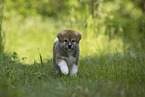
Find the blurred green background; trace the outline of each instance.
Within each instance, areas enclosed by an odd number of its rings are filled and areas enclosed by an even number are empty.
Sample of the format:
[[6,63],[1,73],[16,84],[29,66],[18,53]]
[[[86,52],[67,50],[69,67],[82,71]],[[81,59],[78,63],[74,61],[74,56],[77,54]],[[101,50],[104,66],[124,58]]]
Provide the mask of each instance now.
[[52,53],[53,41],[56,37],[56,35],[59,31],[67,29],[72,29],[77,31],[81,33],[83,37],[80,43],[81,53],[81,57],[92,56],[96,54],[98,55],[105,54],[109,53],[122,52],[130,48],[139,48],[139,49],[144,47],[145,29],[145,0],[1,0],[1,8],[4,7],[3,20],[3,24],[2,26],[3,30],[3,34],[5,38],[4,43],[5,48],[4,51],[9,54],[15,52],[17,53],[19,58],[24,59],[20,61],[28,63],[33,63],[34,59],[37,61],[39,58],[39,54],[40,52],[45,60],[52,58]]

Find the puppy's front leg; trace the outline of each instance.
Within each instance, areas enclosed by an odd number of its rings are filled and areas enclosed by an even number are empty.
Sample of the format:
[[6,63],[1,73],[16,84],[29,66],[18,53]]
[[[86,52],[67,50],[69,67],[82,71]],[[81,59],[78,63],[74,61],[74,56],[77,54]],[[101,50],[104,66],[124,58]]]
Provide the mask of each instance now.
[[77,76],[78,66],[79,65],[73,64],[71,70],[71,76]]
[[68,67],[66,61],[62,60],[59,62],[58,61],[58,65],[60,68],[61,72],[65,75],[67,75],[69,72]]

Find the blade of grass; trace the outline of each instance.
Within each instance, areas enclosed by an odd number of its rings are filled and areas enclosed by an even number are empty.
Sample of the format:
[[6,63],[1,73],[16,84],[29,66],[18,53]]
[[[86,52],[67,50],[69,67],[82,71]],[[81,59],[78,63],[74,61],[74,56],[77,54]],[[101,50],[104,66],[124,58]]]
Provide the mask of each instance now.
[[42,70],[43,66],[43,62],[41,53],[38,55],[40,56],[41,68]]

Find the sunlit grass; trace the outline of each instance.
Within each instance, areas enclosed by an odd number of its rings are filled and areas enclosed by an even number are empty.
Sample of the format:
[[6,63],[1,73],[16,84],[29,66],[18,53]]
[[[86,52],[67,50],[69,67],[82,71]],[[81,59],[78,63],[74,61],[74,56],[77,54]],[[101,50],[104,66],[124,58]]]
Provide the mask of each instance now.
[[[39,53],[41,53],[44,60],[51,59],[52,57],[52,52],[53,42],[56,37],[57,33],[62,30],[69,29],[75,30],[81,33],[83,37],[81,41],[80,42],[81,56],[84,57],[91,56],[95,54],[99,54],[100,56],[103,52],[103,54],[121,52],[130,47],[130,46],[131,45],[124,41],[124,37],[126,37],[121,34],[123,33],[127,33],[126,36],[132,37],[132,40],[135,41],[135,37],[138,30],[138,25],[134,22],[142,16],[141,10],[138,8],[134,8],[135,5],[131,2],[127,0],[126,2],[120,0],[116,1],[112,1],[104,2],[104,3],[100,0],[96,2],[98,5],[98,9],[96,9],[94,13],[95,19],[90,13],[90,11],[88,6],[86,6],[84,11],[80,14],[79,11],[75,11],[75,7],[70,9],[69,14],[70,15],[64,15],[60,17],[54,18],[53,17],[49,18],[44,18],[37,14],[33,14],[25,17],[23,15],[17,14],[17,11],[15,10],[8,11],[8,10],[5,11],[5,15],[4,23],[3,27],[6,34],[5,52],[7,53],[12,52],[10,53],[17,52],[19,58],[25,57],[28,58],[22,61],[25,63],[33,63],[34,59],[38,62],[39,62]],[[131,12],[132,19],[131,17],[130,20],[120,16],[117,12],[120,8],[124,9],[126,13]],[[70,3],[76,7],[77,5],[76,10],[78,6],[80,6],[78,2],[70,0]],[[128,29],[125,31],[123,26],[128,23],[130,25]],[[8,5],[12,3],[13,2],[8,2]],[[136,33],[131,33],[129,32],[133,31]],[[123,7],[122,8],[123,4],[127,5]]]
[[[27,63],[33,63],[34,59],[38,62],[39,62],[39,53],[41,53],[44,60],[51,59],[52,57],[52,52],[53,42],[56,37],[57,33],[62,30],[68,29],[72,29],[77,31],[81,33],[82,35],[82,39],[80,42],[81,57],[91,56],[95,54],[108,53],[114,53],[117,51],[122,52],[123,50],[123,41],[121,37],[110,40],[108,36],[104,34],[105,32],[105,27],[103,26],[98,29],[98,28],[95,27],[99,24],[97,22],[94,26],[94,21],[89,19],[87,23],[88,25],[87,29],[86,27],[85,29],[84,22],[79,20],[74,22],[71,21],[73,20],[61,22],[60,20],[55,20],[52,18],[50,18],[43,20],[32,17],[27,18],[23,20],[21,18],[17,17],[16,19],[11,19],[7,22],[6,20],[5,22],[5,26],[8,26],[8,28],[5,28],[6,34],[5,52],[7,53],[10,52],[17,52],[18,55],[20,59],[24,57],[26,57],[26,59],[24,60],[22,60],[22,62]],[[95,22],[98,21],[99,23],[99,20],[95,20]]]

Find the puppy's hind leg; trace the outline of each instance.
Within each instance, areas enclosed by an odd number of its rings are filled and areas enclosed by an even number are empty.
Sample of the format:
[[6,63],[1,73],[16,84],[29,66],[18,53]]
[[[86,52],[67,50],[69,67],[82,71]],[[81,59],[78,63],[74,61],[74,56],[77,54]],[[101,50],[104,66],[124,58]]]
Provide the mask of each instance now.
[[58,75],[60,71],[59,72],[59,67],[55,66],[54,70],[55,69],[54,75]]
[[60,68],[61,72],[65,75],[66,75],[70,72],[69,71],[66,61],[62,60],[59,62],[58,61],[58,65]]
[[60,71],[58,66],[57,66],[55,58],[53,56],[53,60],[54,70],[54,75],[58,75]]

